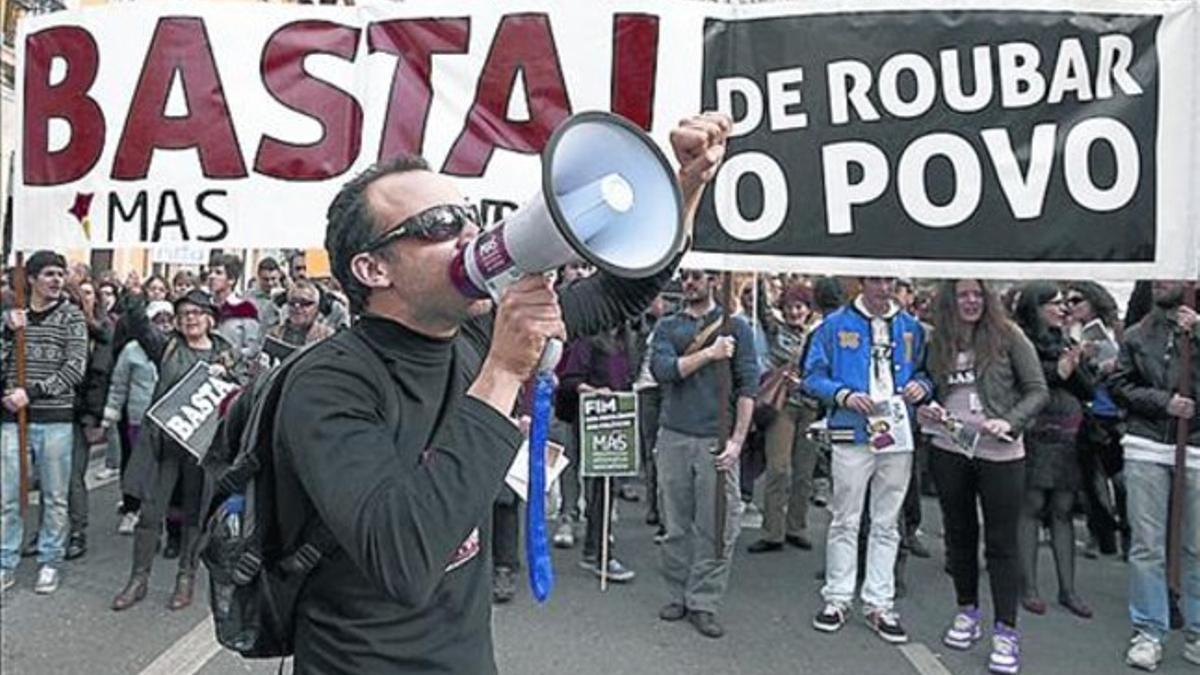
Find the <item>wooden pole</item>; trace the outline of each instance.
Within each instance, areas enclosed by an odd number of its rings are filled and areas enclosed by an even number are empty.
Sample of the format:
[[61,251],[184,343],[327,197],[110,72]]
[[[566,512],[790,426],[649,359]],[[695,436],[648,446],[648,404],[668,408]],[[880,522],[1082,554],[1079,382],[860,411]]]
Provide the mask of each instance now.
[[611,522],[611,477],[604,476],[602,532],[601,553],[600,562],[601,566],[600,589],[604,593],[607,589],[608,576],[607,572],[609,557],[609,537]]
[[[19,489],[20,511],[22,517],[26,515],[29,491],[28,422],[28,405],[17,411],[19,472]],[[15,308],[21,310],[27,310],[27,293],[23,254],[17,251],[12,280],[15,298]],[[26,331],[23,327],[16,330],[14,347],[16,364],[17,388],[25,389],[27,384],[26,361]]]
[[[726,359],[719,369],[718,400],[718,440],[716,455],[723,453],[731,432],[733,421],[730,414],[730,403],[732,387],[732,359]],[[722,561],[725,557],[725,548],[724,544],[728,506],[726,493],[728,478],[728,473],[714,466],[716,474],[715,507],[715,558]],[[725,271],[722,275],[722,325],[718,335],[723,336],[730,335],[731,328],[732,274]]]
[[[1180,418],[1176,420],[1176,446],[1169,515],[1167,564],[1168,568],[1168,587],[1178,594],[1182,594],[1182,524],[1184,512],[1184,494],[1186,489],[1186,456],[1191,424],[1191,420]],[[1177,393],[1182,397],[1193,398],[1192,365],[1194,332],[1190,331],[1184,334],[1180,348],[1180,364],[1181,368]],[[1196,308],[1196,281],[1188,281],[1185,287],[1183,303],[1192,308]]]

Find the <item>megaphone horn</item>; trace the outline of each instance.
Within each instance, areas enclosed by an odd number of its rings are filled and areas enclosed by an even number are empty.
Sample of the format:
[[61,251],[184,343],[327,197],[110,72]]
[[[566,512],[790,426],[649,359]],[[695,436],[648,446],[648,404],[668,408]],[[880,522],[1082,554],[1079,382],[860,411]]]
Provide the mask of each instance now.
[[523,276],[549,271],[570,263],[586,261],[605,272],[627,278],[647,277],[660,271],[677,255],[684,238],[682,198],[670,163],[649,136],[625,118],[605,112],[594,111],[572,115],[556,129],[542,153],[541,190],[518,211],[464,246],[451,263],[450,276],[459,292],[468,297],[498,299],[503,289]]

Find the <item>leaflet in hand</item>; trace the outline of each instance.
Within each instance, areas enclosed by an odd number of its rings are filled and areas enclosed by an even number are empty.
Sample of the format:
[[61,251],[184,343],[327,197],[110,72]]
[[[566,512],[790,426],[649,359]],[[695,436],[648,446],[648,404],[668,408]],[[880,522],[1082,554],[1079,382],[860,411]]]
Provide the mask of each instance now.
[[954,449],[970,457],[974,457],[982,431],[980,426],[962,420],[948,413],[942,422],[929,425],[923,425],[922,431],[933,436],[939,437],[948,443]]
[[889,453],[912,452],[915,448],[907,405],[901,397],[894,396],[884,401],[875,401],[875,413],[867,418],[867,426],[869,437],[869,446],[875,453]]
[[[519,448],[516,456],[506,476],[506,483],[521,499],[527,501],[528,483],[529,449],[528,438]],[[545,484],[547,492],[571,461],[565,454],[563,446],[552,442],[547,442],[546,449],[546,471]]]

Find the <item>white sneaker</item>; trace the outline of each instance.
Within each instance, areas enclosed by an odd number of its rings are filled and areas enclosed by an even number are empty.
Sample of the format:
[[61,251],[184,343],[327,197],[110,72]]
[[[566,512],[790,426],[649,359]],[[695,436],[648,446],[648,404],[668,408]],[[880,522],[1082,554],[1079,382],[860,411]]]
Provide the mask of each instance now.
[[740,524],[742,529],[761,529],[763,524],[763,515],[756,505],[752,502],[743,502],[743,509],[740,518]]
[[54,567],[48,564],[44,564],[40,569],[34,589],[35,593],[44,595],[52,593],[56,591],[59,585],[60,577],[59,571]]
[[102,467],[93,474],[94,481],[101,482],[108,481],[118,476],[120,472],[119,469],[106,467]]
[[553,544],[556,548],[569,549],[575,545],[575,540],[573,526],[570,521],[561,521],[553,536]]
[[1184,659],[1196,665],[1200,665],[1200,634],[1193,634],[1186,637],[1183,653]]
[[122,517],[117,530],[118,534],[125,535],[132,535],[140,519],[140,512],[135,511],[125,513]]
[[1149,671],[1155,671],[1163,658],[1163,649],[1160,642],[1141,632],[1137,632],[1133,637],[1126,655],[1126,663],[1130,666]]

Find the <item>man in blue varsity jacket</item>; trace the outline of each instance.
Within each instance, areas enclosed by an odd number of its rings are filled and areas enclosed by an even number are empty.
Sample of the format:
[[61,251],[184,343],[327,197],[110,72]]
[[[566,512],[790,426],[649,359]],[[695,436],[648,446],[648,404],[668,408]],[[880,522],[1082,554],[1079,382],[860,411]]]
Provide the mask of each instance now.
[[908,641],[894,608],[895,583],[894,570],[900,539],[897,524],[910,476],[913,458],[912,425],[905,429],[912,406],[930,397],[933,387],[923,368],[926,337],[922,325],[893,301],[894,279],[871,277],[862,279],[862,293],[851,303],[828,316],[814,332],[804,366],[804,389],[824,403],[830,412],[826,421],[834,437],[831,472],[833,481],[832,520],[828,533],[826,583],[821,593],[827,605],[814,620],[815,629],[833,633],[843,626],[853,599],[857,570],[858,529],[870,485],[870,528],[865,575],[861,596],[866,620],[883,639],[894,644]]

